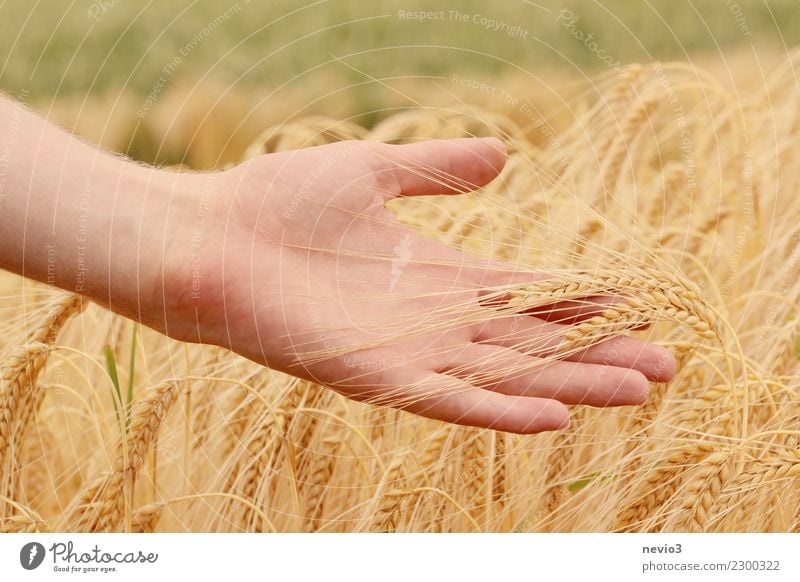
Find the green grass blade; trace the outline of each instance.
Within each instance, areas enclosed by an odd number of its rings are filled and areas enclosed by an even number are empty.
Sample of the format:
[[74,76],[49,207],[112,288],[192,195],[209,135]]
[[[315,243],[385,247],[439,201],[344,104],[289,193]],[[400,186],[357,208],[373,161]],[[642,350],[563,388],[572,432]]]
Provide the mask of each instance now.
[[601,483],[611,482],[616,480],[616,476],[612,475],[601,475],[600,472],[594,472],[581,478],[568,485],[568,490],[571,492],[576,492],[583,489],[594,481]]
[[133,397],[136,351],[137,341],[138,325],[134,323],[131,345],[129,363],[128,379],[126,401],[126,426],[129,426],[131,418],[131,412]]
[[111,380],[113,386],[112,397],[116,414],[119,421],[122,422],[122,418],[120,408],[122,404],[122,397],[119,380],[115,355],[113,349],[108,345],[104,347],[105,364],[107,372]]

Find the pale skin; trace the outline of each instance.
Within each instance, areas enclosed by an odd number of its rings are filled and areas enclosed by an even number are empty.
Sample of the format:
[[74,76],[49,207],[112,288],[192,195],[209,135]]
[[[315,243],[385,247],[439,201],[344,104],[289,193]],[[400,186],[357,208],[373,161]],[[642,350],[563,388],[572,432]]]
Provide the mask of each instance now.
[[[496,139],[433,140],[407,145],[349,142],[262,156],[225,171],[200,174],[147,167],[101,151],[63,132],[8,98],[0,98],[0,258],[2,268],[82,295],[178,340],[220,345],[268,367],[318,382],[356,400],[378,401],[441,421],[526,434],[567,427],[569,404],[612,406],[640,404],[646,400],[649,381],[668,381],[675,372],[675,361],[666,349],[629,336],[591,347],[565,361],[477,386],[467,381],[483,370],[517,366],[543,354],[516,349],[564,329],[563,325],[595,313],[606,299],[557,307],[559,323],[546,313],[501,318],[480,324],[459,324],[381,344],[376,322],[415,320],[469,299],[477,304],[484,288],[536,279],[538,273],[513,271],[496,262],[469,256],[419,235],[394,217],[385,202],[400,196],[459,193],[493,181],[505,163],[504,146]],[[310,358],[307,353],[355,345],[367,346],[343,357]]]

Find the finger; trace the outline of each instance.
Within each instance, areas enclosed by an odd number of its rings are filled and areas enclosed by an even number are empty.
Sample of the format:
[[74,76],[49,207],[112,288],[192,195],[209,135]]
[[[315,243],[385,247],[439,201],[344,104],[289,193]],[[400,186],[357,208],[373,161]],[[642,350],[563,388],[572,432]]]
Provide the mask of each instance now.
[[[671,352],[663,347],[628,336],[618,336],[570,355],[565,361],[589,363],[635,369],[642,373],[649,381],[667,382],[675,375],[676,363]],[[515,315],[509,317],[497,318],[476,325],[473,329],[473,342],[488,343],[514,349],[527,354],[542,357],[555,353],[568,326],[548,322],[532,317]]]
[[405,196],[464,193],[485,185],[497,176],[505,165],[506,153],[504,144],[497,138],[463,138],[448,140],[431,140],[405,145],[388,145],[381,151],[382,161],[397,183],[399,190],[398,195]]
[[605,365],[541,360],[501,346],[482,344],[472,344],[456,354],[445,366],[444,371],[474,385],[509,395],[557,399],[565,404],[582,404],[601,407],[610,406],[639,405],[645,402],[649,391],[648,381],[640,371]]
[[530,434],[563,428],[569,425],[569,412],[563,404],[555,400],[531,397],[512,396],[481,389],[452,376],[424,370],[407,368],[402,371],[398,370],[394,379],[402,388],[403,401],[390,405],[425,417],[461,425],[492,429],[520,434]]
[[674,377],[677,369],[677,363],[671,351],[658,345],[628,336],[617,336],[571,355],[567,360],[574,362],[584,363],[607,364],[636,369],[642,372],[649,380],[659,382],[667,382]]

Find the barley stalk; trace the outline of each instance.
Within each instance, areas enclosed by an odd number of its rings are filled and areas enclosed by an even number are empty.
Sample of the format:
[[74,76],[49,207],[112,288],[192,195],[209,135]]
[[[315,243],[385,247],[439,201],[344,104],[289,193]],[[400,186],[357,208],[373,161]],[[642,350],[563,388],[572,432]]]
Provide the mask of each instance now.
[[[257,494],[264,481],[266,472],[270,464],[270,459],[277,455],[279,438],[278,428],[281,423],[281,417],[266,409],[256,420],[249,437],[245,440],[236,465],[229,477],[228,491],[238,495],[258,506]],[[246,526],[255,520],[254,527],[258,530],[261,526],[257,513],[252,508],[246,507],[242,519]]]
[[463,485],[468,506],[473,516],[477,521],[485,523],[488,519],[488,514],[491,496],[491,486],[488,468],[490,441],[490,435],[486,432],[482,431],[475,434],[463,447],[462,455],[463,463],[460,476],[460,481]]
[[675,320],[685,325],[703,338],[719,338],[716,322],[716,317],[706,303],[686,283],[669,281],[664,274],[648,267],[637,271],[631,269],[625,272],[613,273],[575,281],[559,281],[547,279],[511,292],[508,307],[514,311],[522,311],[538,305],[602,294],[617,294],[625,298],[625,303],[612,306],[601,314],[572,327],[565,335],[566,342],[560,347],[562,353],[588,346],[603,338],[629,330],[644,323],[662,319]]
[[665,502],[673,496],[679,487],[686,469],[709,455],[714,451],[712,446],[704,444],[689,444],[672,454],[660,465],[656,467],[647,475],[639,486],[633,500],[618,514],[615,530],[630,531],[636,531],[643,526],[648,518],[652,518]]
[[387,492],[382,495],[380,505],[375,517],[375,526],[374,531],[385,533],[392,533],[396,531],[400,521],[403,509],[416,503],[420,495],[420,491],[413,489],[394,489]]
[[751,496],[761,488],[769,486],[783,480],[796,480],[800,475],[800,452],[794,451],[788,454],[772,455],[766,458],[755,461],[751,467],[737,476],[728,483],[724,490],[726,506],[734,507],[740,504],[743,498]]
[[309,481],[308,494],[306,502],[306,513],[309,517],[309,529],[316,529],[321,518],[324,513],[324,496],[328,489],[336,463],[336,457],[341,447],[341,439],[337,435],[321,439],[320,450],[316,453],[316,457],[311,466]]
[[604,163],[604,168],[601,192],[607,191],[612,192],[617,184],[624,161],[635,151],[632,147],[632,141],[639,132],[646,130],[650,117],[659,105],[659,100],[654,97],[649,97],[638,102],[635,107],[631,109],[623,121],[621,132],[615,143],[606,156]]
[[[6,354],[0,372],[0,467],[4,467],[2,483],[0,481],[0,495],[12,499],[16,498],[20,483],[18,469],[24,436],[31,419],[41,404],[43,393],[38,385],[38,378],[46,363],[50,348],[46,344],[37,343],[19,347]],[[2,503],[3,509],[0,516],[6,514],[6,504]]]
[[405,461],[405,455],[398,454],[387,467],[378,489],[377,496],[377,505],[374,514],[371,519],[371,531],[391,533],[395,531],[399,520],[402,501],[406,494],[404,489],[398,487],[403,478],[403,468]]
[[160,520],[165,504],[161,503],[153,503],[141,507],[134,512],[132,518],[131,533],[150,533],[154,532]]
[[676,531],[705,532],[708,521],[713,507],[732,472],[732,456],[730,451],[719,451],[709,455],[702,462],[688,477],[689,485],[683,493],[683,499],[676,524],[672,529]]
[[120,525],[126,513],[126,509],[130,508],[136,479],[144,464],[146,456],[156,438],[169,410],[177,399],[179,391],[177,383],[167,382],[151,389],[134,407],[127,438],[123,440],[123,445],[111,471],[95,479],[84,491],[68,516],[67,522],[74,531],[87,532],[115,531]]
[[46,315],[30,335],[28,339],[29,343],[41,343],[49,345],[53,344],[56,340],[59,333],[65,324],[74,316],[82,312],[86,307],[88,302],[79,295],[67,294],[62,294],[51,301],[48,306]]
[[26,515],[15,515],[8,517],[0,517],[0,533],[47,533],[50,531],[44,521],[39,518],[32,518]]

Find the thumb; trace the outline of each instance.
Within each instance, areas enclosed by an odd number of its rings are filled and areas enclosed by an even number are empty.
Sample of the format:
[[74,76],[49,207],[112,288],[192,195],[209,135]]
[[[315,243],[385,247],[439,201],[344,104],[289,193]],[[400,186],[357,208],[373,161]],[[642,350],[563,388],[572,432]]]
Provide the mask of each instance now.
[[407,145],[389,145],[382,153],[384,159],[386,171],[391,172],[399,187],[398,196],[408,196],[442,194],[456,194],[471,191],[488,183],[500,173],[506,162],[506,148],[502,141],[496,138],[463,138],[446,140],[429,140]]

